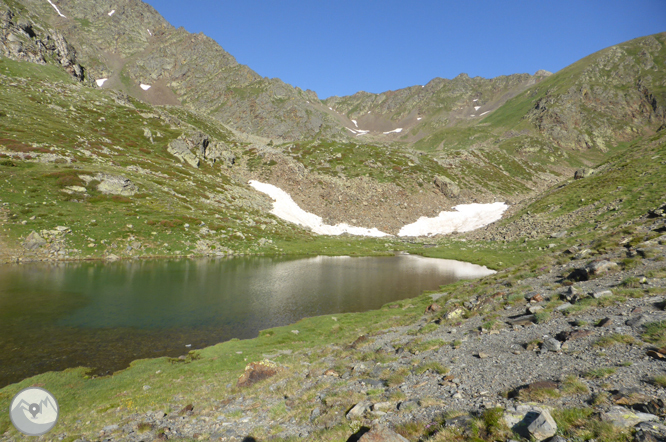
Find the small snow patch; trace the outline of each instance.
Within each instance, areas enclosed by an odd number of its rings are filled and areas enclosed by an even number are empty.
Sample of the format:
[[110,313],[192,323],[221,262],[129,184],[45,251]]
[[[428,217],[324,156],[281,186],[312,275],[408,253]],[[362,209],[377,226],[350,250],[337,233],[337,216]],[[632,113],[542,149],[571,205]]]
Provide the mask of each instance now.
[[477,102],[478,100],[479,99],[474,99],[473,102]]
[[329,109],[329,110],[333,110],[330,106]]
[[398,133],[399,133],[404,129],[402,128],[398,128],[396,129],[391,131],[385,132],[383,132],[383,134]]
[[417,121],[419,121],[423,118],[421,117],[419,117],[418,116]]
[[153,36],[152,32],[148,29],[147,30],[148,34],[151,36]]
[[487,204],[466,204],[455,206],[455,212],[442,211],[437,217],[432,218],[422,217],[414,223],[405,226],[400,229],[398,236],[430,236],[440,234],[449,234],[455,232],[464,232],[474,230],[485,226],[500,219],[508,207],[504,202]]
[[357,128],[358,128],[358,125],[356,120],[351,120]]
[[360,129],[355,132],[357,132],[357,136],[362,135],[364,135],[370,132],[367,130],[360,130]]
[[106,78],[96,79],[96,83],[98,87],[102,87],[104,83],[109,79]]
[[274,201],[271,213],[282,219],[302,226],[309,227],[314,233],[326,235],[339,235],[343,233],[348,233],[354,235],[377,237],[389,236],[389,235],[374,228],[370,229],[359,227],[350,226],[344,223],[335,225],[335,226],[324,224],[322,218],[314,214],[305,211],[296,204],[288,193],[277,187],[269,184],[252,180],[248,183],[257,190],[270,196]]
[[345,127],[346,129],[355,134],[357,133],[356,131],[350,128]]
[[476,106],[474,107],[475,111],[477,111],[482,107],[480,106]]
[[109,12],[108,15],[109,16],[111,16],[117,11],[113,10]]
[[478,116],[482,116],[492,111],[486,111],[482,113]]
[[59,15],[59,16],[67,18],[66,17],[66,16],[62,14],[58,8],[55,4],[50,1],[52,0],[47,0],[50,5],[54,8]]
[[470,115],[470,117],[475,117],[477,115]]
[[149,90],[151,87],[151,85],[141,84],[140,85],[141,89],[143,89],[145,91]]

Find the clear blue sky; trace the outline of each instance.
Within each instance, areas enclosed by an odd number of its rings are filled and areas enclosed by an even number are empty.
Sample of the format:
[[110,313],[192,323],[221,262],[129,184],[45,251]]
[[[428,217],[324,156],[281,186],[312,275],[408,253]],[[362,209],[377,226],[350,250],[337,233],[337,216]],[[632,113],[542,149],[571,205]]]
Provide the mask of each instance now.
[[666,31],[666,0],[639,0],[627,1],[605,0],[486,0],[468,1],[428,0],[411,2],[392,0],[233,0],[146,0],[172,24],[194,33],[202,32],[215,40],[239,61],[265,77],[277,77],[292,85],[316,91],[320,98],[336,95],[349,95],[358,91],[381,92],[426,83],[434,77],[452,78],[461,73],[488,78],[515,73],[533,73],[540,68],[555,72],[585,56],[609,46],[638,37]]

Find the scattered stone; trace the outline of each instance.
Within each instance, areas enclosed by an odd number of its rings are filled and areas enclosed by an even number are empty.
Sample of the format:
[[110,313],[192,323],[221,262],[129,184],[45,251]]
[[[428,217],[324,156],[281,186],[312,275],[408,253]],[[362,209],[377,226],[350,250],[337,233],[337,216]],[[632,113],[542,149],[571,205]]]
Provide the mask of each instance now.
[[599,321],[599,322],[597,325],[597,327],[610,327],[613,323],[612,319],[607,317]]
[[426,309],[424,313],[425,314],[431,314],[439,311],[442,309],[441,306],[435,303],[431,303]]
[[375,388],[384,388],[386,385],[385,381],[380,380],[368,379],[361,379],[359,382],[368,386]]
[[535,305],[527,308],[527,313],[531,314],[535,314],[544,309],[543,308],[541,305]]
[[402,436],[396,433],[385,426],[376,426],[369,431],[362,435],[358,441],[361,442],[408,442],[408,440]]
[[556,307],[557,312],[558,311],[562,311],[566,310],[571,307],[572,307],[572,304],[568,302],[566,302]]
[[634,412],[622,406],[613,406],[610,410],[601,413],[600,416],[601,420],[609,422],[618,427],[626,428],[634,426],[639,423],[644,422],[659,421],[658,417],[652,414],[639,412]]
[[480,359],[485,359],[489,357],[490,357],[490,355],[484,352],[478,352],[477,357]]
[[524,315],[514,318],[510,318],[506,320],[507,323],[511,325],[519,325],[524,326],[533,324],[535,320],[535,316],[533,315]]
[[373,405],[372,408],[373,411],[384,411],[384,412],[397,408],[390,402],[380,402]]
[[608,290],[602,290],[604,291],[593,292],[591,296],[595,299],[600,299],[604,297],[611,296],[613,295],[612,291]]
[[635,387],[631,388],[624,388],[617,390],[612,391],[612,399],[615,404],[620,405],[630,406],[647,402],[649,402],[649,398],[643,394],[641,392],[638,388]]
[[138,187],[128,179],[126,177],[118,175],[112,175],[104,173],[99,173],[93,176],[85,175],[80,175],[80,178],[88,184],[93,181],[98,181],[97,188],[101,193],[108,194],[126,196],[131,196],[138,192]]
[[404,411],[409,410],[415,408],[419,406],[418,401],[412,400],[405,400],[407,401],[403,401],[398,404],[397,409],[400,411]]
[[473,420],[472,416],[468,415],[465,415],[447,419],[446,419],[444,423],[445,427],[452,427],[464,429],[469,427]]
[[102,431],[107,432],[111,432],[116,430],[119,429],[119,425],[115,424],[114,424],[107,426],[102,429]]
[[559,341],[565,342],[566,341],[579,339],[593,334],[593,332],[588,330],[574,330],[572,331],[564,331],[557,334],[556,337]]
[[462,308],[458,308],[446,314],[446,318],[449,319],[456,319],[462,317],[462,316],[464,313],[464,309]]
[[544,440],[555,435],[557,431],[557,425],[547,410],[541,410],[541,411],[538,417],[528,425],[527,429],[530,434],[535,440],[540,441]]
[[637,328],[641,327],[645,324],[653,322],[657,322],[666,319],[666,316],[663,314],[640,314],[626,321],[625,324],[633,328]]
[[361,419],[366,412],[370,410],[372,403],[369,401],[362,401],[357,404],[353,407],[347,412],[346,417],[348,420]]
[[554,338],[549,336],[544,336],[543,341],[542,348],[548,351],[550,351],[557,352],[561,350],[561,342]]

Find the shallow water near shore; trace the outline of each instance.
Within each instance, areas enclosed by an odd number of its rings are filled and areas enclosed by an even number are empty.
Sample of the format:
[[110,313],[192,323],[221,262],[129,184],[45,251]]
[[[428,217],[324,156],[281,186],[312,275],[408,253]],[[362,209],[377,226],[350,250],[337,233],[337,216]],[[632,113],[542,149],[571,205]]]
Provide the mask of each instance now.
[[439,286],[459,280],[484,276],[493,272],[484,267],[462,262],[403,255],[390,257],[256,257],[213,260],[205,259],[156,260],[108,263],[42,263],[0,266],[0,387],[39,373],[79,366],[92,367],[93,373],[105,374],[127,367],[132,360],[151,357],[184,355],[190,350],[235,338],[254,338],[260,330],[293,323],[305,317],[327,314],[364,311],[378,308],[387,303],[419,295],[425,290],[437,290]]

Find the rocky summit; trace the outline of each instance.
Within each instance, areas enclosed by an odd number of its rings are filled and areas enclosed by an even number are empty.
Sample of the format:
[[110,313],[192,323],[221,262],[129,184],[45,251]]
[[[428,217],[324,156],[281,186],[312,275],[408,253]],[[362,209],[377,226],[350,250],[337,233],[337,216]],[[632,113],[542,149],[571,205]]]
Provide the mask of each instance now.
[[[44,373],[0,389],[0,409],[8,409],[11,398],[26,386],[43,386],[55,394],[63,411],[57,427],[42,439],[81,441],[213,440],[506,441],[666,441],[666,224],[666,33],[642,37],[601,50],[557,72],[520,73],[488,79],[463,75],[377,94],[364,92],[320,100],[316,93],[257,75],[208,37],[171,26],[155,9],[139,0],[95,1],[0,0],[0,262],[5,265],[91,260],[119,261],[155,258],[296,255],[381,255],[409,253],[481,263],[498,272],[485,278],[461,282],[371,311],[306,318],[296,324],[262,331],[256,339],[229,341],[171,358],[143,359],[112,375],[99,377],[81,366],[57,373]],[[449,235],[435,229],[418,236],[401,235],[405,226],[446,216],[460,216],[480,204],[508,204],[500,219],[469,232],[464,221]],[[382,232],[383,236],[319,235],[276,210],[273,199],[248,184],[252,180],[285,192],[292,211],[326,226],[344,225]],[[0,414],[0,440],[20,440],[7,414]],[[0,317],[13,309],[0,305]]]

